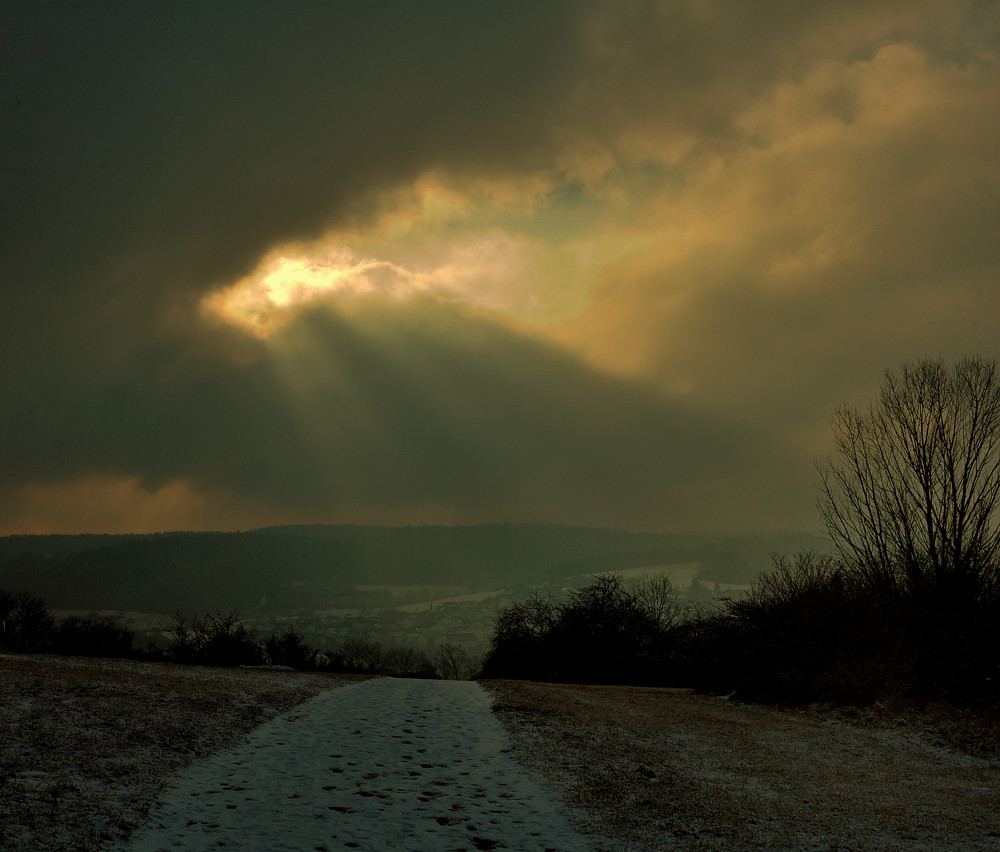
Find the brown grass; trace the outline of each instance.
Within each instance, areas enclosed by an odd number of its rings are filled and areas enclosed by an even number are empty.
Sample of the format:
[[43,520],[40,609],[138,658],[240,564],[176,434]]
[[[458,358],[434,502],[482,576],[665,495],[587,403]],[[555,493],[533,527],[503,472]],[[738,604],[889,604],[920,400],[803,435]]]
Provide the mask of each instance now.
[[353,677],[241,669],[219,669],[108,660],[3,654],[0,658],[0,850],[98,850],[128,835],[147,815],[165,781],[182,766],[234,742],[261,723],[332,686],[353,681]]
[[515,756],[564,788],[595,832],[616,837],[625,849],[725,850],[732,849],[1000,849],[1000,761],[964,755],[929,743],[913,725],[860,727],[818,711],[791,712],[746,705],[681,690],[547,684],[499,681],[484,683],[495,695],[494,709],[512,735]]
[[[879,708],[853,714],[818,708],[805,712],[785,712],[673,690],[494,681],[483,684],[495,695],[494,710],[510,732],[516,757],[562,789],[585,825],[627,849],[721,850],[726,849],[1000,849],[1000,759],[962,754],[946,746],[961,743],[983,749],[996,742],[995,720],[959,714],[946,708],[909,716]],[[0,656],[0,850],[97,850],[122,841],[145,818],[166,781],[182,766],[234,743],[259,724],[331,686],[352,682],[354,677],[37,656]]]

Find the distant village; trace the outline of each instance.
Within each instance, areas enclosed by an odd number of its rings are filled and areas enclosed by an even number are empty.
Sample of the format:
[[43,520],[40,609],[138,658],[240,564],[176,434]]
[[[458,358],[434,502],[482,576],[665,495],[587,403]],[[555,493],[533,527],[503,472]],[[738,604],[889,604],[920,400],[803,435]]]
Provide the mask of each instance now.
[[[240,620],[261,636],[283,633],[292,627],[310,647],[327,652],[337,651],[353,640],[376,642],[384,648],[411,648],[433,656],[435,650],[446,644],[461,647],[472,658],[479,658],[488,647],[499,611],[533,594],[560,598],[573,590],[573,580],[558,584],[524,585],[468,594],[459,586],[379,587],[401,602],[396,606],[343,609],[274,608],[262,597],[259,607],[240,613]],[[698,579],[696,565],[689,564],[670,571],[680,601],[692,605],[712,606],[722,600],[743,595],[749,586]],[[120,614],[124,625],[135,633],[137,648],[155,647],[163,649],[169,645],[170,614],[125,612]],[[622,572],[630,580],[640,579],[655,569],[635,569]],[[584,585],[589,578],[581,575],[575,585]]]
[[282,633],[290,625],[303,636],[306,643],[322,650],[336,650],[353,638],[377,641],[385,647],[408,647],[431,654],[436,648],[446,643],[459,645],[475,656],[480,654],[488,645],[497,611],[515,600],[512,592],[504,591],[476,600],[428,602],[425,608],[415,605],[366,611],[328,611],[248,616],[246,620],[259,634]]
[[[282,633],[290,627],[295,629],[311,647],[327,652],[341,648],[350,640],[359,639],[380,643],[384,648],[407,647],[433,654],[435,649],[447,643],[460,646],[473,656],[483,653],[488,645],[493,632],[497,612],[532,594],[562,596],[572,587],[554,588],[545,585],[510,588],[403,604],[393,608],[326,610],[270,611],[264,606],[260,611],[244,613],[242,620],[262,636]],[[684,602],[706,605],[743,594],[748,586],[705,581],[692,576],[686,586],[677,586],[678,598]],[[125,620],[137,632],[137,645],[164,644],[170,639],[163,629],[166,618],[155,624],[137,614],[125,614]]]

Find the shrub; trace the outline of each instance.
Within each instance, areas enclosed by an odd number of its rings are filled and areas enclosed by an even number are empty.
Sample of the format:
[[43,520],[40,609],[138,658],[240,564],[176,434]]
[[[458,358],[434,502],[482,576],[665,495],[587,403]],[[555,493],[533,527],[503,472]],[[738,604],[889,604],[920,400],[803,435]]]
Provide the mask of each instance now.
[[55,630],[52,647],[55,652],[67,655],[118,658],[131,656],[133,652],[134,635],[121,621],[121,615],[99,617],[94,619],[71,616],[63,620]]
[[2,641],[7,631],[7,623],[15,604],[15,598],[11,593],[3,589],[0,589],[0,641]]
[[48,610],[44,600],[25,591],[15,594],[0,589],[0,648],[9,651],[27,653],[47,652],[77,656],[110,657],[128,657],[133,655],[134,634],[120,621],[122,616],[90,618],[69,616],[57,624]]
[[664,586],[647,594],[625,590],[621,575],[605,574],[597,577],[590,585],[572,592],[565,602],[557,604],[549,598],[533,596],[498,612],[488,652],[482,668],[482,676],[581,682],[628,683],[671,683],[684,668],[672,637],[677,626],[677,606],[666,599]]
[[576,682],[628,683],[655,682],[658,678],[657,654],[660,650],[660,625],[658,620],[642,606],[634,595],[625,591],[620,575],[603,574],[589,585],[572,593],[568,602],[561,606],[548,638],[558,677]]
[[473,658],[465,648],[453,642],[447,642],[437,648],[434,658],[434,663],[439,676],[444,679],[457,680],[468,680],[474,678],[476,674],[476,664]]
[[189,627],[185,617],[178,611],[173,617],[173,626],[166,630],[172,638],[169,652],[179,662],[219,666],[260,665],[263,660],[263,652],[261,644],[252,630],[240,621],[238,613],[234,611],[225,615],[218,613],[214,615],[208,614],[201,620],[194,614]]
[[290,625],[282,635],[273,634],[266,639],[264,645],[264,658],[268,664],[285,666],[298,670],[316,669],[318,652],[306,645],[303,635],[299,633]]
[[551,657],[550,637],[556,622],[559,610],[550,597],[533,594],[527,598],[499,611],[496,616],[494,630],[482,671],[483,677],[509,677],[538,680],[549,680],[555,677],[555,662]]
[[728,602],[722,610],[689,620],[677,634],[690,657],[692,685],[705,690],[729,692],[760,700],[796,703],[823,701],[864,705],[880,700],[945,700],[959,705],[986,704],[996,700],[997,652],[1000,640],[996,609],[969,610],[964,618],[955,620],[944,609],[934,614],[902,592],[895,597],[869,595],[867,583],[833,557],[800,552],[794,559],[775,557],[775,572],[758,577],[746,598]]
[[431,661],[424,652],[406,646],[397,646],[387,650],[381,660],[381,673],[394,677],[425,678],[438,678],[437,673]]
[[380,643],[362,638],[349,639],[345,644],[339,656],[345,671],[353,673],[366,674],[379,673],[382,663],[383,651]]
[[3,615],[2,647],[10,651],[30,653],[46,651],[51,648],[54,626],[54,620],[48,611],[44,600],[25,591],[14,595],[4,592],[0,598],[0,609]]

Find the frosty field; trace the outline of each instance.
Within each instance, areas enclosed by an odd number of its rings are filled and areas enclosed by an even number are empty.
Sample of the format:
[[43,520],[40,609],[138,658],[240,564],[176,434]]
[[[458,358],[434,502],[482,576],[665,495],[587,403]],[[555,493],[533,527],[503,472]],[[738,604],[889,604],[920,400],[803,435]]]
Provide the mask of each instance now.
[[825,708],[783,711],[674,690],[496,681],[473,683],[381,679],[38,656],[0,656],[0,850],[41,852],[182,849],[405,849],[824,850],[1000,850],[1000,763],[995,746],[975,756],[951,748],[956,742],[991,741],[982,721],[947,713],[913,715],[883,707],[848,716]]

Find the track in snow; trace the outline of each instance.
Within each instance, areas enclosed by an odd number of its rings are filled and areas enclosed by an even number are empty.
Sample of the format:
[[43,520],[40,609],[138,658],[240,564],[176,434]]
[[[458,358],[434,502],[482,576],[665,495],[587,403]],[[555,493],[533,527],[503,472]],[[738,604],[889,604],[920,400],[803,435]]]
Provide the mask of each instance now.
[[506,733],[491,713],[489,696],[476,683],[383,678],[330,690],[255,730],[246,743],[219,753],[187,769],[176,778],[147,824],[136,832],[126,849],[130,852],[173,852],[177,850],[297,850],[384,849],[420,851],[509,849],[524,852],[593,850],[595,841],[577,831],[549,792],[510,757]]

